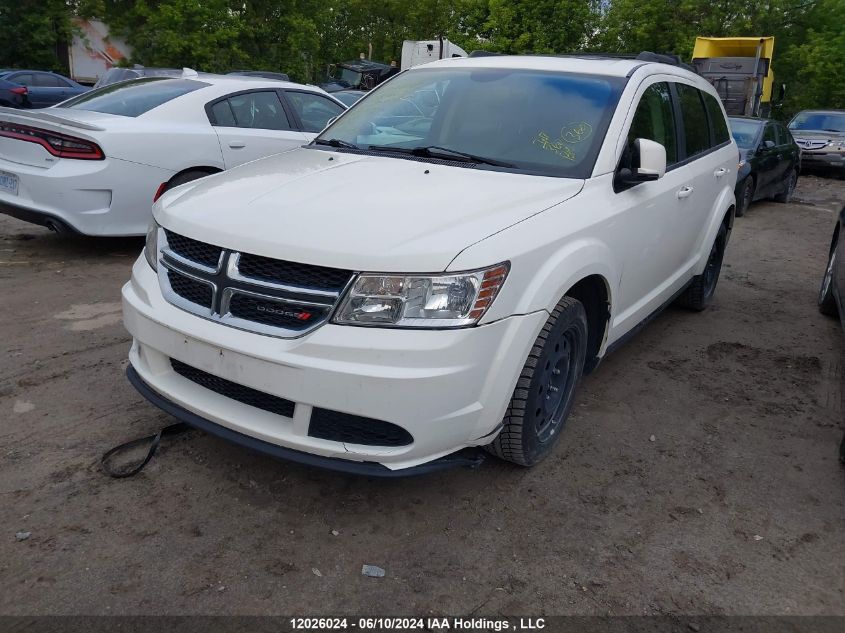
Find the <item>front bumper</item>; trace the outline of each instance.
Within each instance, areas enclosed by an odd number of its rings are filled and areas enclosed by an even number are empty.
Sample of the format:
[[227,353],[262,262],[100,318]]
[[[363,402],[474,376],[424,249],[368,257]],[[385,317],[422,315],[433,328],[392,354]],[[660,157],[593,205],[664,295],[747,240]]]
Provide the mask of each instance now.
[[[140,380],[154,393],[178,407],[217,426],[259,442],[323,458],[381,465],[392,471],[413,468],[472,446],[487,445],[496,435],[527,354],[549,314],[544,311],[512,317],[474,328],[451,330],[401,330],[325,325],[299,339],[275,338],[236,329],[195,316],[167,303],[161,295],[158,279],[142,255],[134,265],[132,280],[123,287],[124,321],[133,338],[129,361]],[[404,446],[371,446],[328,440],[309,435],[312,410],[318,408],[394,423],[409,432],[414,441]],[[238,401],[205,388],[174,371],[171,358],[223,379],[296,403],[291,418]]]
[[802,151],[801,156],[801,165],[803,169],[811,168],[824,168],[845,169],[845,152],[814,152]]

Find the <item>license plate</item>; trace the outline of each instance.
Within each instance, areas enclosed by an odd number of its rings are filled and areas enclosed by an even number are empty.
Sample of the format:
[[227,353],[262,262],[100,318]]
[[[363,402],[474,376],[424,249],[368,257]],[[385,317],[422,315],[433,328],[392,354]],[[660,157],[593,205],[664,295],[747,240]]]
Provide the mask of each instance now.
[[14,195],[18,195],[18,178],[16,175],[6,172],[0,171],[0,190],[8,192]]

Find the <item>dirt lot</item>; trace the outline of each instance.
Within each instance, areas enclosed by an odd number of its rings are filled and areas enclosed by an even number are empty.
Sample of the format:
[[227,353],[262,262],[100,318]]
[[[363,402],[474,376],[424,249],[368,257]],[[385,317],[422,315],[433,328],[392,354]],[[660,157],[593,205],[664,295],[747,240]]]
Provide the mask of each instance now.
[[[262,457],[195,431],[172,439],[142,474],[130,480],[110,480],[97,467],[103,450],[172,422],[140,397],[123,377],[129,340],[121,324],[119,293],[142,241],[70,239],[0,216],[0,614],[269,614],[384,613],[525,614],[845,614],[845,476],[835,456],[843,427],[843,368],[845,336],[836,323],[816,312],[815,294],[825,260],[837,200],[845,200],[845,182],[807,178],[800,183],[799,204],[757,203],[735,226],[714,306],[701,315],[670,308],[586,380],[563,441],[553,457],[529,472],[490,459],[479,468],[399,481],[376,481],[323,472]],[[364,562],[386,568],[385,579],[361,577]],[[15,540],[18,531],[32,532],[28,540]]]

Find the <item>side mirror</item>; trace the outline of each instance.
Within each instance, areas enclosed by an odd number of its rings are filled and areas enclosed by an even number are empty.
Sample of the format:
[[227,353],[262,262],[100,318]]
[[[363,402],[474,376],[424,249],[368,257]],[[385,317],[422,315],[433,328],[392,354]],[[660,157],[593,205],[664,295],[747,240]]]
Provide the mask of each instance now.
[[634,141],[632,149],[631,166],[627,167],[623,166],[618,169],[615,180],[615,189],[619,191],[629,188],[643,182],[655,181],[664,176],[666,169],[666,155],[665,146],[649,139],[639,138]]
[[769,140],[765,140],[762,145],[764,149],[771,149],[775,147],[775,143],[773,141]]

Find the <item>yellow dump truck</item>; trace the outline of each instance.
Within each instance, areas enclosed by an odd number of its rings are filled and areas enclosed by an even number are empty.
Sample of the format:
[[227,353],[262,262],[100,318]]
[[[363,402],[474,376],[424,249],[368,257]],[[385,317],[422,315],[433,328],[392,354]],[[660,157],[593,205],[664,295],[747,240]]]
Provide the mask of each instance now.
[[773,85],[772,61],[774,49],[774,37],[697,37],[692,57],[693,65],[698,73],[707,79],[717,90],[729,115],[768,116],[771,110]]

